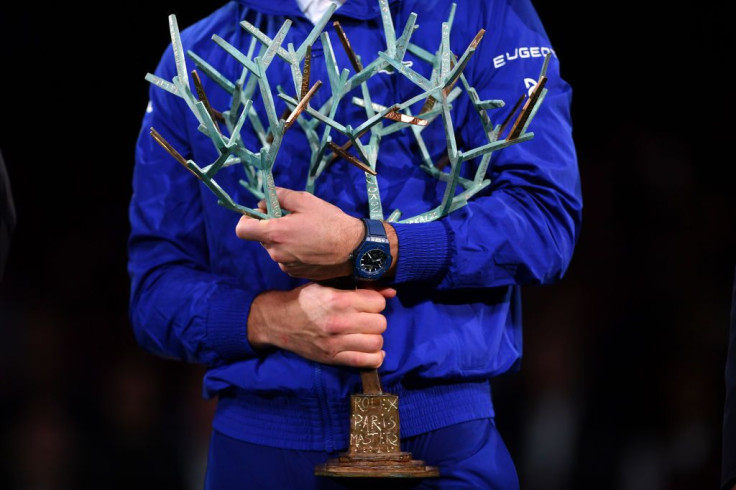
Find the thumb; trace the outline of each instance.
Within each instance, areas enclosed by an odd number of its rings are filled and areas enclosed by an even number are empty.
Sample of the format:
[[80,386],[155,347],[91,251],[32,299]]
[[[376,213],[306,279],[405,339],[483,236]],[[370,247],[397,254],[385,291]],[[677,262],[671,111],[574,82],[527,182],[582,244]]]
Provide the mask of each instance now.
[[307,206],[308,201],[311,196],[311,194],[301,191],[296,191],[289,189],[280,187],[276,187],[276,191],[279,202],[282,208],[286,209],[293,212],[298,212],[304,210]]
[[260,220],[251,218],[243,215],[236,226],[236,234],[239,238],[244,240],[264,242],[267,238],[267,231],[270,225],[270,220]]

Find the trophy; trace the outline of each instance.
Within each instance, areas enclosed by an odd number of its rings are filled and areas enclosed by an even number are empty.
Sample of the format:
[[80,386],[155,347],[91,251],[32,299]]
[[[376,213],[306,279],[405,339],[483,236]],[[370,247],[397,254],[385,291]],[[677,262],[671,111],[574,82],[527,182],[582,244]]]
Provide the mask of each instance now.
[[[306,191],[314,192],[316,181],[336,159],[344,159],[364,172],[370,218],[389,222],[418,223],[436,220],[464,206],[466,202],[491,183],[486,175],[493,152],[531,139],[535,135],[527,130],[546,95],[545,85],[549,54],[545,57],[538,81],[528,94],[522,94],[501,124],[493,124],[487,111],[504,107],[504,100],[482,100],[463,74],[485,32],[481,29],[459,58],[451,51],[449,39],[455,11],[453,3],[447,21],[442,24],[441,43],[434,55],[410,41],[416,29],[417,14],[411,14],[397,39],[387,0],[379,0],[386,46],[367,66],[354,51],[338,21],[332,24],[354,71],[337,66],[329,32],[323,31],[336,7],[333,3],[300,46],[281,46],[292,22],[287,19],[272,39],[258,29],[260,13],[253,24],[243,21],[240,26],[252,36],[246,54],[215,34],[211,39],[243,66],[239,80],[231,81],[191,50],[186,53],[196,66],[232,97],[230,107],[220,112],[211,105],[196,70],[192,71],[193,93],[175,15],[168,17],[177,73],[170,82],[150,73],[145,76],[147,81],[183,99],[199,122],[199,130],[210,138],[219,152],[215,161],[203,167],[185,158],[152,127],[152,137],[216,195],[221,206],[256,219],[274,219],[282,216],[272,172],[284,135],[295,123],[305,133],[311,154],[307,171]],[[412,458],[411,454],[400,450],[398,397],[383,392],[377,370],[361,370],[362,394],[351,395],[350,434],[347,453],[316,468],[315,475],[338,477],[396,477],[419,478],[439,476],[439,470]],[[408,128],[420,151],[416,165],[446,187],[439,206],[417,215],[403,218],[399,208],[385,215],[376,176],[381,137]],[[463,92],[469,97],[488,142],[467,151],[459,151],[450,115],[453,103]],[[381,71],[394,72],[414,83],[422,91],[415,97],[386,106],[374,103],[366,81]],[[236,165],[243,169],[243,179],[238,183],[267,204],[265,212],[236,203],[214,178],[221,169]],[[319,39],[324,50],[331,96],[322,107],[311,107],[310,100],[323,83],[319,80],[310,86],[311,46]],[[291,68],[295,97],[279,86],[275,95],[287,104],[287,110],[278,117],[266,70],[278,58]],[[447,156],[434,163],[422,137],[422,130],[440,118],[447,140]],[[336,121],[337,107],[346,101],[364,109],[366,120],[356,127]],[[403,59],[408,52],[432,68],[429,80],[413,69]],[[249,149],[241,136],[246,120],[259,139],[260,149]],[[479,159],[473,179],[461,176],[463,162]],[[265,107],[266,123],[251,105],[257,89]],[[332,139],[333,132],[348,138],[345,144],[337,145]],[[361,97],[345,98],[359,88]],[[360,140],[369,134],[368,144]]]

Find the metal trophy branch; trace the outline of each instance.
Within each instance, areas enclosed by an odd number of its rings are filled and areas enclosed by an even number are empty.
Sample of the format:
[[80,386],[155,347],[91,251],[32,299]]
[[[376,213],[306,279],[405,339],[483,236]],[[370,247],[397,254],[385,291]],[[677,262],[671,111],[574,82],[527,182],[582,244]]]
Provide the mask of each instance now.
[[[549,54],[545,59],[537,84],[529,95],[523,93],[503,122],[494,125],[487,111],[503,107],[504,100],[482,100],[462,73],[486,31],[480,30],[459,59],[450,49],[450,34],[456,6],[452,5],[448,20],[442,24],[441,41],[436,53],[431,53],[411,42],[418,16],[413,12],[397,39],[387,0],[379,0],[386,45],[369,64],[364,66],[337,20],[332,24],[354,70],[338,68],[329,32],[323,31],[336,7],[333,3],[297,50],[290,42],[285,49],[282,45],[292,22],[287,19],[272,39],[247,21],[240,24],[252,37],[246,54],[215,34],[211,39],[243,66],[240,78],[232,82],[191,50],[186,52],[196,66],[232,97],[229,108],[221,112],[211,106],[196,70],[191,72],[192,89],[176,18],[171,14],[169,23],[177,73],[170,82],[149,73],[146,80],[184,100],[199,122],[199,130],[213,141],[219,155],[215,161],[204,167],[184,157],[152,127],[151,134],[171,155],[198,178],[217,196],[219,205],[257,219],[279,218],[283,214],[277,198],[272,170],[286,132],[296,123],[305,134],[310,150],[306,190],[314,193],[315,182],[336,159],[342,158],[365,172],[370,218],[389,222],[416,223],[436,220],[466,205],[468,200],[491,183],[486,176],[492,152],[529,140],[535,135],[527,131],[547,92],[545,86]],[[351,396],[351,429],[348,453],[317,468],[316,474],[328,476],[386,477],[419,477],[438,476],[437,468],[426,466],[399,449],[398,399],[395,395],[383,394],[376,370],[362,372],[363,394]],[[376,174],[382,137],[408,127],[420,151],[416,162],[424,172],[446,185],[442,201],[437,207],[415,216],[403,218],[400,209],[384,214]],[[481,122],[488,143],[466,151],[458,149],[451,117],[452,104],[463,92],[468,96]],[[372,102],[367,80],[381,71],[397,72],[423,90],[418,96],[384,107]],[[242,166],[243,178],[238,182],[259,199],[266,199],[266,213],[237,203],[214,179],[220,170],[234,165]],[[319,80],[310,86],[311,46],[319,39],[323,47],[331,95],[321,108],[311,107],[310,100],[323,84]],[[268,81],[267,70],[277,57],[290,66],[296,96],[289,95],[279,86],[276,95],[289,107],[280,118],[277,114],[272,87]],[[448,152],[439,162],[433,162],[422,137],[422,130],[439,118],[443,123]],[[354,89],[360,89],[361,97],[351,97],[349,102],[364,108],[366,119],[356,128],[335,120],[338,107]],[[407,51],[432,67],[430,80],[414,70],[404,60]],[[248,149],[241,134],[247,121],[257,136],[261,147]],[[473,179],[460,176],[463,162],[480,158]],[[257,88],[265,108],[266,122],[252,107]],[[333,131],[347,137],[347,142],[339,146],[332,141]],[[411,110],[421,102],[421,108],[415,115]],[[261,25],[259,13],[254,23]],[[367,144],[360,139],[369,135]]]

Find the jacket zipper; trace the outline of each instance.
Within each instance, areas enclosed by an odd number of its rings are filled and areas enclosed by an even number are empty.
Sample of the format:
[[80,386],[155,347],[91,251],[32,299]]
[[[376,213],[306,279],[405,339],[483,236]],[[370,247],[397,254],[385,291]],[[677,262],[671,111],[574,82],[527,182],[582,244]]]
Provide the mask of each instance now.
[[317,390],[318,401],[321,414],[321,423],[324,434],[324,449],[328,452],[333,452],[335,449],[334,440],[334,436],[332,428],[332,422],[328,402],[327,392],[323,377],[322,366],[318,363],[314,362],[315,383]]

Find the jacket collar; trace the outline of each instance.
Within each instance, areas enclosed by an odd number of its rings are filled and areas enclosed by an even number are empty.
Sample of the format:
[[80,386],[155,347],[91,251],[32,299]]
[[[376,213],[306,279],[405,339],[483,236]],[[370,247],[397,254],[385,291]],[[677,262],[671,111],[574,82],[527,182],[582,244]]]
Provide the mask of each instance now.
[[[288,17],[297,17],[304,18],[304,16],[295,0],[239,0],[240,3],[248,8],[268,14],[282,15]],[[340,8],[337,13],[342,16],[353,18],[359,20],[366,20],[373,19],[380,16],[380,10],[378,0],[348,0]],[[389,0],[389,5],[397,2],[400,0]]]

